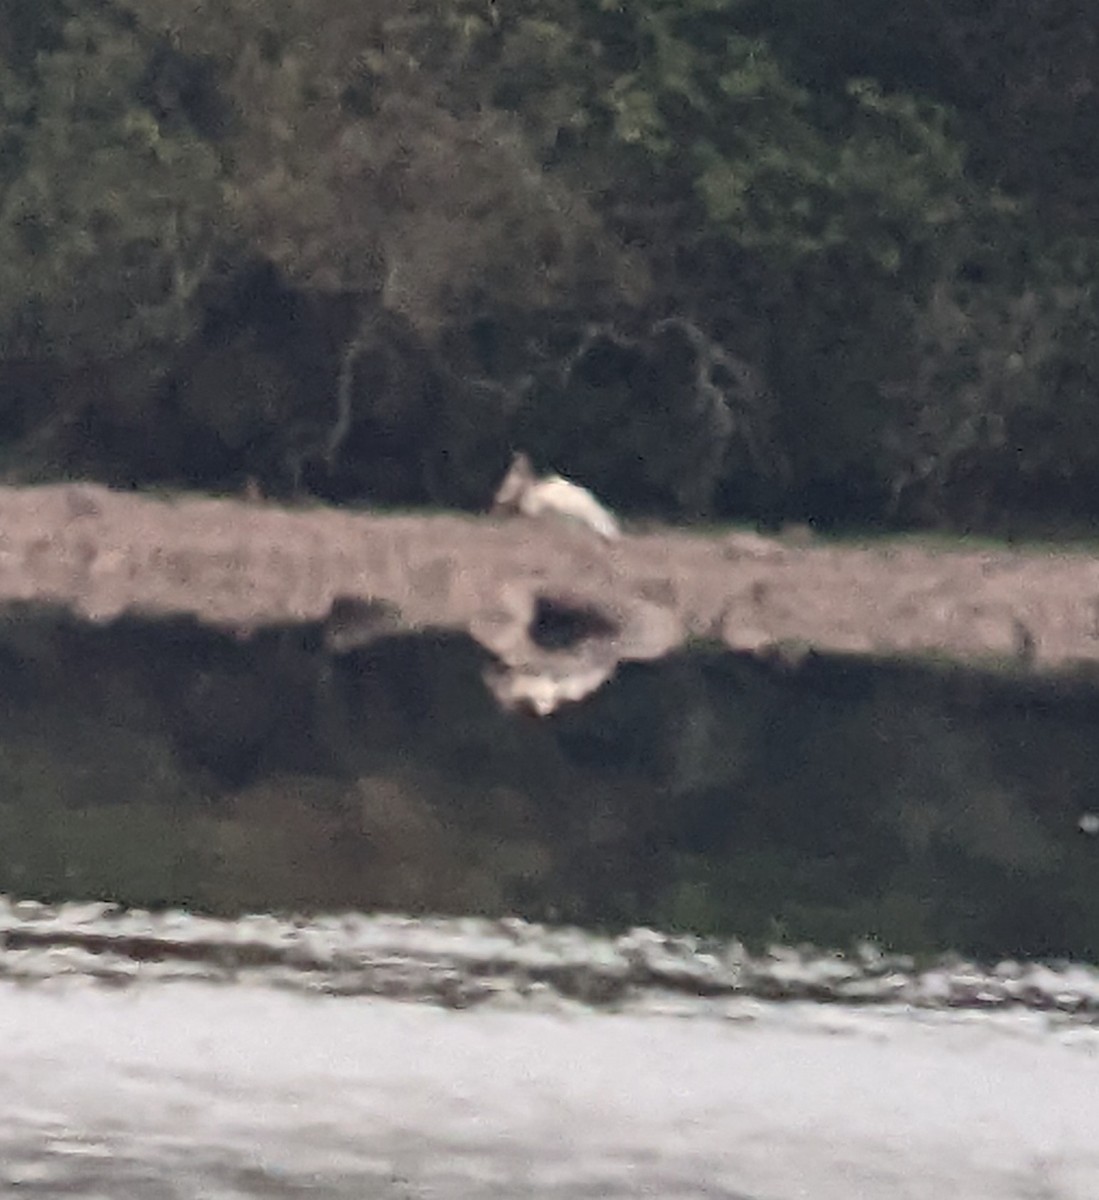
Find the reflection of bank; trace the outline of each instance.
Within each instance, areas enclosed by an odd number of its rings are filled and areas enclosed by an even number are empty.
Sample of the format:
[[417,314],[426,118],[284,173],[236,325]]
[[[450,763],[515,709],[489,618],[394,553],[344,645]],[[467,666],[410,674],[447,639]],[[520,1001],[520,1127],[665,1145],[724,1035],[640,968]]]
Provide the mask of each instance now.
[[525,709],[544,717],[563,705],[585,699],[613,676],[622,661],[648,661],[664,656],[683,639],[682,628],[675,612],[635,596],[624,598],[621,589],[566,587],[535,581],[504,583],[494,606],[476,615],[469,625],[473,636],[495,655],[497,662],[485,671],[484,679],[499,702],[507,709]]

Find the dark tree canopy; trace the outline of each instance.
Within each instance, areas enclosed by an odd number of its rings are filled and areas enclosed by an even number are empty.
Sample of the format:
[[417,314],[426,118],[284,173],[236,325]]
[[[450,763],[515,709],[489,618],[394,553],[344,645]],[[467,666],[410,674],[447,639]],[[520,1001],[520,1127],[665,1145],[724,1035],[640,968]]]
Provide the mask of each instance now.
[[718,516],[993,527],[1005,520],[1091,518],[1099,467],[1093,278],[1099,258],[1096,29],[1083,0],[916,0],[910,5],[752,0],[198,0],[0,0],[0,464],[9,480],[72,473],[226,488],[253,474],[267,489],[378,503],[483,505],[512,448],[585,479],[625,509],[676,519]]

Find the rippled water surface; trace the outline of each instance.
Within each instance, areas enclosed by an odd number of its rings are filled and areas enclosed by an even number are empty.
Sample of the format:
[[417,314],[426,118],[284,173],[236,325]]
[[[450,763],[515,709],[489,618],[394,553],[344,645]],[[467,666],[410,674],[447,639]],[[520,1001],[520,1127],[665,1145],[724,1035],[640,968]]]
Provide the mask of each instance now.
[[[758,1200],[1094,1200],[1099,1194],[1099,1038],[1090,970],[1003,967],[983,975],[966,963],[908,978],[908,1002],[832,1003],[789,997],[827,979],[902,992],[903,964],[776,955],[757,959],[640,933],[615,941],[509,923],[342,919],[308,925],[263,919],[229,924],[72,908],[53,910],[7,905],[0,921],[0,1195],[135,1200],[267,1197],[497,1198],[716,1197]],[[584,983],[584,946],[594,980]]]

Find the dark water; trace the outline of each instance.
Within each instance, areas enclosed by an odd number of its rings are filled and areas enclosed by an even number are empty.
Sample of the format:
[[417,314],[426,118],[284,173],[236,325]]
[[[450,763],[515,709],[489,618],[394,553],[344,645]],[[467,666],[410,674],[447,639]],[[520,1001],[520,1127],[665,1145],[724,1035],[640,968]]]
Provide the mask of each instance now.
[[486,654],[462,637],[404,636],[338,657],[325,652],[319,629],[277,628],[243,641],[178,623],[126,619],[96,630],[44,618],[0,621],[0,892],[51,900],[108,896],[130,905],[186,907],[228,914],[265,910],[520,914],[534,919],[621,930],[635,924],[845,947],[863,936],[917,955],[952,949],[982,958],[1071,956],[1099,962],[1099,741],[1099,692],[1091,682],[808,657],[796,670],[699,648],[661,662],[626,667],[598,693],[543,720],[502,712],[483,682]]

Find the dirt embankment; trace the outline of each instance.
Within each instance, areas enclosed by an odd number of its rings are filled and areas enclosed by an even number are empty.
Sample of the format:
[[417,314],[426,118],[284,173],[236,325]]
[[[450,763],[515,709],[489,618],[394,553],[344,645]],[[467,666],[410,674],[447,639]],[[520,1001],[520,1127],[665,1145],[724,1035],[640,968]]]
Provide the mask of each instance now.
[[263,504],[199,498],[155,499],[80,483],[27,489],[0,488],[0,605],[59,606],[83,620],[104,624],[122,616],[185,617],[244,636],[268,626],[321,621],[329,648],[336,654],[398,631],[440,628],[466,631],[499,662],[486,680],[503,702],[547,711],[599,688],[621,661],[659,658],[691,639],[719,640],[735,651],[794,658],[807,650],[887,656],[936,653],[960,662],[987,660],[1041,670],[1099,664],[1099,559],[1080,554],[1001,551],[939,552],[913,546],[843,547],[822,543],[793,545],[743,532],[718,536],[652,531],[608,544],[581,529],[543,520],[371,514],[322,509],[288,510]]

